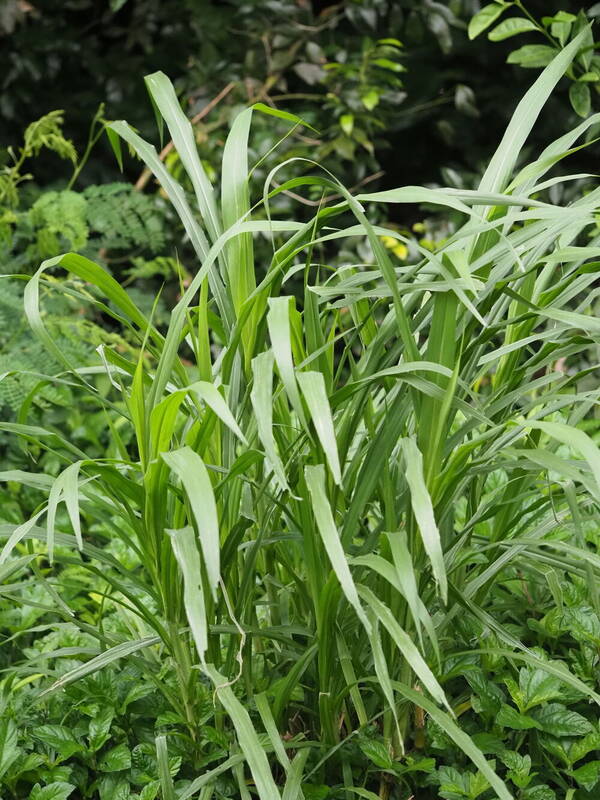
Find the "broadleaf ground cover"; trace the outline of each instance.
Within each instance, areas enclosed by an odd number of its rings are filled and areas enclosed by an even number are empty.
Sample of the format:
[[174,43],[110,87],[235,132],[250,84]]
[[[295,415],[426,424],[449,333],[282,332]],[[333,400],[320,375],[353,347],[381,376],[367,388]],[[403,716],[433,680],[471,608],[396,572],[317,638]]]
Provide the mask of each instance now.
[[[217,182],[199,156],[192,127],[167,76],[158,71],[145,79],[160,125],[173,142],[181,174],[174,174],[149,142],[125,121],[103,122],[119,161],[130,151],[152,172],[181,229],[187,264],[170,255],[175,288],[142,305],[131,286],[112,275],[110,256],[137,243],[106,239],[117,227],[95,224],[80,202],[81,237],[99,236],[98,263],[83,252],[57,254],[10,279],[24,285],[23,312],[29,331],[57,370],[6,370],[2,382],[27,372],[27,392],[0,426],[17,455],[0,474],[9,508],[2,516],[0,561],[0,797],[238,800],[463,798],[545,800],[593,798],[600,780],[598,661],[600,616],[597,506],[600,498],[600,455],[596,441],[598,191],[594,176],[559,172],[555,167],[577,147],[593,147],[594,115],[524,161],[523,150],[549,98],[590,41],[584,26],[554,56],[522,98],[476,189],[407,186],[372,192],[350,191],[317,159],[261,154],[262,186],[256,187],[252,127],[257,120],[301,131],[303,119],[258,103],[239,112],[227,133]],[[381,222],[387,207],[425,206],[453,220],[449,235],[434,247]],[[63,347],[55,332],[68,303],[104,333],[81,349]],[[112,187],[82,193],[83,204],[113,193],[147,226],[160,207]],[[286,191],[323,197],[308,215],[283,213],[277,201]],[[36,207],[46,215],[56,208],[57,195]],[[572,194],[555,191],[572,183],[585,188]]]

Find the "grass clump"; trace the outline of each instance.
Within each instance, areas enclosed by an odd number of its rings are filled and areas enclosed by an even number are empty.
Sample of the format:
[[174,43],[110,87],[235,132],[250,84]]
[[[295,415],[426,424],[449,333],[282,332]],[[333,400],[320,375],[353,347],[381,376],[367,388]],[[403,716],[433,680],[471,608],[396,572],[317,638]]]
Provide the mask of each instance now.
[[[85,651],[33,653],[12,671],[31,701],[55,704],[57,696],[108,673],[144,683],[162,711],[152,730],[147,709],[138,712],[149,776],[145,785],[126,743],[116,756],[89,721],[81,728],[80,764],[67,780],[97,773],[102,798],[116,790],[98,765],[110,756],[131,797],[191,798],[404,798],[417,787],[420,796],[553,798],[555,787],[586,791],[592,777],[576,774],[575,742],[581,760],[600,747],[591,703],[599,704],[589,643],[579,639],[583,662],[545,644],[560,639],[564,617],[550,619],[552,602],[590,628],[600,624],[596,584],[600,561],[591,549],[600,487],[600,455],[592,437],[597,391],[585,387],[594,364],[598,325],[590,311],[595,296],[597,237],[581,243],[596,223],[597,188],[564,208],[545,201],[549,169],[586,133],[594,117],[552,144],[534,161],[514,175],[521,149],[545,101],[579,50],[580,36],[548,66],[521,102],[476,192],[415,187],[353,196],[322,170],[275,185],[279,167],[274,168],[255,207],[248,193],[248,138],[253,113],[275,113],[293,125],[300,121],[262,106],[244,111],[235,119],[224,149],[219,200],[198,159],[191,129],[164,74],[146,79],[159,117],[166,125],[193,187],[195,208],[149,146],[123,121],[107,127],[118,155],[122,138],[153,171],[172,203],[198,256],[198,267],[162,331],[100,266],[74,253],[45,262],[26,287],[25,308],[31,327],[93,408],[106,414],[107,455],[93,458],[54,429],[29,424],[26,411],[2,428],[53,451],[61,466],[56,479],[31,471],[1,476],[47,493],[30,521],[6,527],[0,575],[34,569],[30,580],[54,607],[55,627],[85,638]],[[90,297],[138,343],[136,360],[105,346],[100,367],[69,362],[48,333],[43,308],[48,270],[63,268],[95,288]],[[460,214],[464,222],[436,253],[422,249],[413,263],[397,267],[380,239],[402,235],[370,224],[365,207],[372,203],[429,203]],[[277,192],[316,185],[343,198],[304,222],[271,219],[268,202]],[[348,237],[366,238],[374,257],[369,265],[328,270],[323,261]],[[94,587],[97,610],[73,614],[69,604],[74,571],[81,586]],[[560,745],[565,756],[542,784],[531,765],[555,755]],[[269,263],[259,263],[254,248],[256,233],[273,242]],[[584,354],[590,365],[572,368],[572,356]],[[45,745],[61,750],[46,730]],[[72,578],[54,580],[54,567]]]

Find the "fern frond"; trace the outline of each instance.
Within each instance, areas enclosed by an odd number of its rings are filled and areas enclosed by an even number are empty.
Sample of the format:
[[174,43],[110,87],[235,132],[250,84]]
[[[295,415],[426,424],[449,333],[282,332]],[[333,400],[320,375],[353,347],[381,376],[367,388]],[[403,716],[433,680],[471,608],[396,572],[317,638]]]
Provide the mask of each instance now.
[[56,153],[62,158],[70,160],[75,164],[77,160],[77,154],[72,141],[65,138],[62,129],[64,119],[62,110],[54,110],[43,116],[29,125],[26,129],[24,136],[24,151],[29,155],[38,155],[43,147]]
[[89,231],[87,223],[87,203],[82,194],[70,190],[46,192],[39,197],[29,211],[30,220],[36,231],[36,242],[42,259],[56,255],[64,249],[79,250],[83,248],[87,242]]
[[164,226],[162,215],[157,207],[155,198],[136,191],[129,183],[113,183],[106,185],[94,185],[87,188],[83,194],[87,202],[87,218],[90,229],[100,234],[102,241],[101,247],[111,250],[123,250],[135,248],[142,248],[155,254],[159,253],[165,244]]

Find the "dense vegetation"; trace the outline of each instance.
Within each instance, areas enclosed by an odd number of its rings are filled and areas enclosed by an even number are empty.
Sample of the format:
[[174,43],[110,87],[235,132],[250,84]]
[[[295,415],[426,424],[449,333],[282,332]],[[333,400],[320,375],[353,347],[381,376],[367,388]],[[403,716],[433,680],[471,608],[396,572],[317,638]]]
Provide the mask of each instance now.
[[[302,1],[207,5],[143,2],[67,3],[62,17],[44,6],[3,0],[0,22],[10,43],[2,109],[12,141],[0,173],[0,501],[0,798],[42,800],[351,800],[465,799],[578,800],[596,797],[600,780],[600,568],[597,319],[600,190],[592,166],[600,117],[593,109],[600,74],[591,21],[600,9],[537,8],[535,3],[348,2],[321,9]],[[24,120],[43,81],[25,76],[69,68],[75,53],[98,72],[107,97],[83,88],[79,109],[63,85],[31,119]],[[161,70],[145,77],[151,103],[138,101],[141,82],[132,78],[155,54],[182,69],[175,87]],[[114,72],[94,48],[136,34],[145,47],[126,49]],[[495,81],[487,94],[476,64],[507,60],[515,82]],[[185,33],[206,32],[204,58],[193,50]],[[168,19],[170,26],[155,51],[145,38]],[[92,8],[94,24],[74,35],[67,29]],[[507,128],[491,147],[490,129],[507,112]],[[397,149],[417,143],[403,176]],[[489,111],[498,98],[511,98],[510,109]],[[114,118],[135,100],[129,123]],[[47,48],[21,49],[27,37]],[[398,113],[409,102],[425,113]]]

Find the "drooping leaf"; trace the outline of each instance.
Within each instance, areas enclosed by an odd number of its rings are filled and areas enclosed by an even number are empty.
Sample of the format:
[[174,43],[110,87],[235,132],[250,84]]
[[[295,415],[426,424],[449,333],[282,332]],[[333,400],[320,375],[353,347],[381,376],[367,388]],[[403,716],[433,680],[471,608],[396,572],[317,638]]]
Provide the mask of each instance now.
[[359,594],[368,605],[377,618],[387,630],[400,651],[410,665],[419,680],[437,702],[446,706],[452,714],[452,711],[443,690],[423,658],[412,640],[401,627],[388,607],[374,595],[368,587],[359,584],[358,590]]
[[453,721],[449,715],[420,693],[400,682],[393,682],[396,689],[414,704],[422,706],[440,727],[469,758],[487,780],[497,796],[502,800],[514,800],[502,779],[495,773],[483,754],[475,745],[470,737]]
[[195,533],[192,526],[181,529],[169,531],[173,549],[183,577],[184,587],[184,604],[198,654],[203,663],[208,644],[208,629],[199,553],[197,549]]
[[259,437],[271,466],[280,485],[284,489],[288,488],[284,469],[277,448],[273,431],[273,364],[274,358],[271,350],[256,356],[252,361],[252,370],[254,379],[251,394],[251,400],[257,424]]
[[307,465],[305,469],[305,478],[310,494],[317,527],[333,569],[340,583],[342,590],[368,632],[372,629],[361,605],[356,587],[354,583],[325,491],[325,471],[322,465]]
[[220,542],[218,514],[211,481],[203,461],[198,454],[188,447],[184,447],[178,450],[162,454],[162,459],[177,476],[181,481],[185,489],[193,514],[198,531],[198,535],[211,590],[215,597],[220,575]]
[[314,371],[296,372],[298,382],[308,406],[310,414],[333,477],[337,484],[341,485],[341,471],[334,426],[326,390],[325,381],[321,373]]
[[281,796],[275,784],[265,752],[258,739],[257,735],[247,711],[236,697],[229,682],[212,665],[207,665],[206,671],[213,682],[216,694],[226,710],[235,728],[239,744],[252,774],[260,800],[280,800]]
[[442,598],[446,603],[447,597],[447,580],[440,534],[436,523],[431,499],[425,483],[423,472],[423,458],[414,439],[406,438],[401,441],[404,458],[406,479],[409,487],[412,509],[420,531],[424,547],[430,560],[434,577],[437,583]]

